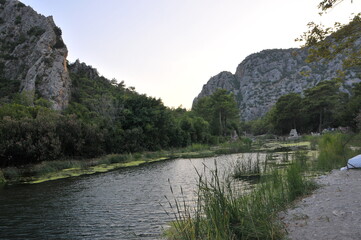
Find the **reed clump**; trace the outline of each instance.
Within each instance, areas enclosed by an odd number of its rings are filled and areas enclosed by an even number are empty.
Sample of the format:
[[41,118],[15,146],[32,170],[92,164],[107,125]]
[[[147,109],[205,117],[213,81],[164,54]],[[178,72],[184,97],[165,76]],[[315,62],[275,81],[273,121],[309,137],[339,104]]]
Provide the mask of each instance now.
[[206,178],[199,174],[197,200],[192,208],[175,200],[177,208],[173,208],[176,219],[171,225],[171,227],[166,233],[166,237],[171,240],[194,240],[198,239],[221,240],[246,239],[281,239],[284,234],[282,225],[277,219],[279,211],[283,210],[287,205],[298,197],[307,194],[315,188],[314,184],[304,177],[304,168],[302,165],[302,161],[295,156],[295,158],[288,168],[282,169],[273,168],[268,170],[266,176],[261,178],[260,182],[250,193],[242,193],[234,189],[237,183],[234,179],[229,177],[221,178],[217,168],[211,172],[210,177]]
[[232,177],[237,179],[246,180],[251,180],[255,179],[260,178],[260,177],[262,173],[262,169],[260,157],[259,153],[258,155],[257,153],[256,160],[254,160],[252,155],[249,155],[248,159],[244,159],[242,158],[237,160],[237,161],[232,168],[233,174],[232,172]]

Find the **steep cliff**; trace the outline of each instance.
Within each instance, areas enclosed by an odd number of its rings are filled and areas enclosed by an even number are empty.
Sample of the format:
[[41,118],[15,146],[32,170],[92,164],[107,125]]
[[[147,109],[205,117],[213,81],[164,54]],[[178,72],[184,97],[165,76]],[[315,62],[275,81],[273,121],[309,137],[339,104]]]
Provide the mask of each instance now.
[[314,86],[321,81],[333,79],[339,76],[340,71],[344,72],[342,90],[347,92],[351,85],[361,80],[359,74],[359,69],[355,68],[344,69],[343,64],[345,59],[349,53],[361,51],[361,33],[357,27],[351,39],[346,37],[335,41],[329,41],[335,44],[343,44],[348,41],[347,47],[341,49],[332,59],[322,59],[308,63],[305,61],[309,53],[309,49],[305,48],[299,49],[280,49],[266,50],[250,55],[238,65],[235,74],[228,72],[222,72],[212,78],[204,85],[202,90],[198,96],[194,99],[194,103],[200,98],[211,94],[218,88],[222,88],[234,93],[239,107],[242,119],[246,121],[256,119],[264,115],[275,103],[280,96],[292,92],[301,93],[306,89]]
[[34,96],[42,97],[48,100],[53,104],[53,108],[59,110],[63,109],[68,105],[71,80],[70,80],[66,62],[67,52],[67,48],[62,39],[62,33],[60,28],[56,26],[51,16],[46,17],[37,13],[31,8],[16,0],[0,0],[0,88],[7,87],[8,94],[16,91],[29,93],[34,99]]

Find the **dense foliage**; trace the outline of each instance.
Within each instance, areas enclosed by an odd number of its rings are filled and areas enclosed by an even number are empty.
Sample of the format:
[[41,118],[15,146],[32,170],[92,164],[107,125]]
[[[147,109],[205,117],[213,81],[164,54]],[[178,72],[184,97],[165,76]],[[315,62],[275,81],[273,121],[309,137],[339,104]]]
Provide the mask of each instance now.
[[325,129],[330,128],[336,128],[341,126],[346,127],[350,127],[350,130],[358,131],[360,128],[359,124],[361,119],[360,117],[361,103],[361,83],[355,84],[351,96],[339,90],[339,82],[336,80],[322,81],[314,87],[304,91],[304,95],[292,93],[281,96],[276,103],[264,117],[258,120],[248,123],[245,128],[250,129],[253,134],[262,134],[271,133],[284,135],[289,133],[292,128],[296,129],[301,132],[305,133],[316,132],[321,132]]
[[239,110],[236,102],[234,98],[233,94],[228,94],[226,90],[222,89],[217,89],[212,95],[201,98],[197,102],[193,107],[193,111],[198,115],[208,121],[211,125],[211,132],[215,135],[230,135],[233,131],[238,129],[239,121]]
[[[221,126],[214,126],[215,120],[182,108],[172,109],[165,107],[161,100],[137,93],[133,88],[126,88],[123,82],[119,83],[84,71],[71,72],[72,86],[72,94],[71,101],[67,109],[62,112],[51,110],[51,103],[41,98],[34,100],[26,93],[15,93],[2,98],[0,109],[0,167],[24,164],[70,157],[93,157],[110,153],[138,152],[183,147],[196,143],[207,143],[218,142],[218,136],[223,136],[230,132],[229,129],[237,114],[233,97],[222,91],[212,98],[221,104],[213,104],[211,115],[216,114],[220,121]],[[208,109],[203,109],[205,113]]]

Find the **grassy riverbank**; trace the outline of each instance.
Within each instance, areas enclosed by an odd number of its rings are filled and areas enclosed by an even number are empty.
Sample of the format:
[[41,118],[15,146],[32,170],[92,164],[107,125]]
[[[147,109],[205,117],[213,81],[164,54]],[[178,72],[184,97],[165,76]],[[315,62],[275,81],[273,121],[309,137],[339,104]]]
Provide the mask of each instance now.
[[0,169],[0,184],[8,183],[6,184],[22,183],[31,184],[71,177],[75,177],[83,175],[105,172],[120,168],[129,167],[133,167],[149,163],[171,159],[182,158],[196,158],[211,157],[219,155],[246,152],[256,152],[254,151],[269,152],[308,149],[311,143],[302,140],[291,142],[281,142],[273,140],[257,140],[243,139],[237,141],[224,143],[214,146],[203,144],[194,144],[186,148],[180,149],[175,149],[166,151],[150,152],[127,154],[116,154],[108,155],[97,158],[77,160],[79,159],[64,159],[52,161],[45,161],[39,164],[28,165],[19,167],[9,167]]
[[260,183],[250,192],[243,193],[233,189],[230,179],[224,181],[219,178],[220,174],[215,170],[209,180],[200,176],[198,184],[198,199],[193,209],[176,199],[170,203],[173,207],[176,219],[165,233],[167,239],[174,240],[210,239],[214,240],[235,239],[282,239],[285,234],[284,227],[278,217],[279,212],[286,209],[296,199],[309,194],[317,187],[309,176],[313,176],[315,172],[326,171],[346,165],[347,159],[360,153],[359,148],[360,144],[359,137],[339,134],[331,134],[317,138],[319,153],[318,157],[310,161],[305,153],[293,154],[292,163],[284,168],[268,168],[261,177]]
[[283,235],[282,226],[277,219],[278,212],[284,209],[287,205],[300,196],[310,193],[316,186],[303,175],[305,167],[302,162],[302,158],[295,158],[292,163],[288,168],[282,169],[273,168],[261,177],[260,182],[249,194],[243,194],[237,191],[233,186],[230,179],[219,179],[222,174],[214,170],[210,179],[199,178],[198,201],[195,205],[194,210],[189,208],[181,202],[177,200],[173,203],[175,216],[177,216],[177,220],[173,222],[171,227],[166,233],[167,238],[173,240],[210,239],[214,240],[235,239],[281,239]]
[[181,158],[197,158],[210,157],[219,155],[251,151],[252,146],[250,140],[239,140],[239,141],[224,143],[217,146],[211,146],[203,144],[194,144],[186,148],[164,151],[127,154],[115,154],[103,156],[98,158],[78,160],[74,159],[65,159],[53,161],[45,161],[39,164],[22,166],[20,167],[9,167],[0,169],[0,183],[6,183],[10,184],[17,183],[22,183],[31,184],[71,177],[75,177],[83,175],[105,172],[111,171],[119,168],[139,166],[145,164],[172,159]]

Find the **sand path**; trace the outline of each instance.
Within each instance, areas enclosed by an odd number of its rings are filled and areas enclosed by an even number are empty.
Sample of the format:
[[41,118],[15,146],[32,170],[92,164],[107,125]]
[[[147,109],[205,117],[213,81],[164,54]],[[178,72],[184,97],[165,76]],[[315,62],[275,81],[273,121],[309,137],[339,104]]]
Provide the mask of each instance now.
[[334,170],[328,175],[317,177],[316,182],[322,186],[315,191],[312,195],[301,200],[292,208],[281,214],[281,219],[285,224],[288,235],[285,239],[300,240],[328,240],[335,239],[340,240],[361,239],[361,170],[352,170],[344,171]]

